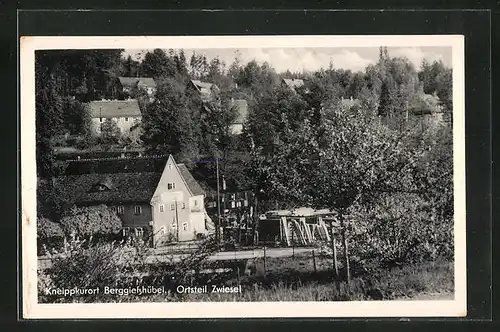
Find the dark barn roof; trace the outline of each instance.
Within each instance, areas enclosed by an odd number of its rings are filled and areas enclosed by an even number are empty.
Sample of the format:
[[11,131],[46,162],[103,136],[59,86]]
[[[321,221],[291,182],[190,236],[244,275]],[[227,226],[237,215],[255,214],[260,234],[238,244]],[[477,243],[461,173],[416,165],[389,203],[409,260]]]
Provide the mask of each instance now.
[[[56,179],[56,185],[62,186],[67,194],[71,195],[76,204],[112,203],[131,202],[149,202],[153,195],[162,173],[144,172],[142,173],[123,173],[101,174],[96,173],[66,176],[62,177]],[[100,191],[95,188],[100,185],[106,187],[106,190]]]
[[[62,176],[56,179],[56,186],[60,186],[70,196],[69,198],[77,204],[115,204],[127,202],[150,202],[161,177],[165,165],[165,161],[160,159],[162,166],[161,170],[146,172],[93,173],[74,175],[68,175]],[[177,164],[178,168],[188,187],[193,195],[204,195],[205,192],[184,164]]]

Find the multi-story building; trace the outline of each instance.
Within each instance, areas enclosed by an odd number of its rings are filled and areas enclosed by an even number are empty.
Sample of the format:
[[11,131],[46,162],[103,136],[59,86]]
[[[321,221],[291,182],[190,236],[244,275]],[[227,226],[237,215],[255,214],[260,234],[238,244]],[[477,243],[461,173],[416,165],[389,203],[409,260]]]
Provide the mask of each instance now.
[[92,128],[94,133],[98,135],[101,133],[102,126],[108,119],[114,122],[120,130],[122,134],[127,134],[141,122],[142,117],[138,101],[135,99],[129,99],[127,100],[105,100],[93,101],[89,103],[92,120]]
[[162,172],[95,173],[65,176],[55,179],[56,185],[62,186],[77,206],[91,206],[104,204],[114,209],[123,221],[123,236],[134,235],[142,238],[155,245],[160,245],[166,242],[194,240],[213,231],[213,224],[205,209],[204,196],[203,190],[184,164],[177,164],[170,155]]

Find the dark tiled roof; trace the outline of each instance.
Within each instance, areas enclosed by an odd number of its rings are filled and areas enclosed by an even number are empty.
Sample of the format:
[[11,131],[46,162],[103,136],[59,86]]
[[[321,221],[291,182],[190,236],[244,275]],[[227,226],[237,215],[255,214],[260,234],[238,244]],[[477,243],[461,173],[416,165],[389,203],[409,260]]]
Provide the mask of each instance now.
[[119,80],[122,86],[127,87],[135,87],[139,83],[148,87],[156,87],[156,84],[153,78],[147,77],[119,77]]
[[286,85],[293,89],[298,88],[304,85],[304,81],[301,79],[283,79]]
[[100,117],[107,118],[130,117],[141,116],[141,114],[139,106],[138,101],[134,99],[128,100],[113,100],[93,101],[89,103],[91,114],[93,118],[98,118]]
[[198,89],[203,90],[201,89],[206,89],[210,90],[212,88],[213,84],[208,82],[204,82],[199,80],[191,80],[191,81]]
[[177,164],[179,170],[187,185],[192,193],[192,194],[196,196],[205,194],[204,190],[202,188],[199,183],[195,180],[193,176],[184,164]]
[[234,122],[236,124],[242,124],[247,119],[248,113],[248,104],[246,100],[235,100],[233,101],[232,102],[232,106],[235,106],[237,110],[237,117]]
[[[124,173],[102,174],[95,173],[60,177],[56,179],[56,185],[61,186],[71,197],[77,204],[108,203],[133,202],[149,202],[153,195],[162,173],[145,172],[143,173]],[[108,190],[100,191],[94,190],[97,185],[104,185]]]
[[192,83],[200,94],[202,99],[202,100],[207,101],[211,99],[212,93],[214,91],[218,91],[218,89],[217,85],[211,83],[205,82],[203,82],[199,80],[191,80]]

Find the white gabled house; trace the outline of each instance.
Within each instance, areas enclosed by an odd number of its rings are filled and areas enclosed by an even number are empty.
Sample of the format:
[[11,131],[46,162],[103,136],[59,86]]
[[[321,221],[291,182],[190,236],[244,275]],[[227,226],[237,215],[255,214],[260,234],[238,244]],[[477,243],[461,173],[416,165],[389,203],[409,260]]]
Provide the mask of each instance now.
[[64,176],[55,179],[54,185],[63,187],[71,200],[78,206],[97,206],[103,204],[115,210],[122,221],[122,236],[137,236],[147,241],[151,245],[157,246],[170,242],[178,242],[195,240],[214,231],[214,226],[205,209],[205,193],[184,164],[177,164],[170,154],[162,172],[132,172],[110,173],[94,173]]
[[169,156],[167,162],[152,198],[151,200],[153,224],[154,243],[157,244],[174,239],[178,241],[188,241],[198,239],[201,234],[206,235],[213,227],[210,219],[206,213],[204,199],[205,195],[204,191],[192,175],[184,164],[177,164],[172,156]]

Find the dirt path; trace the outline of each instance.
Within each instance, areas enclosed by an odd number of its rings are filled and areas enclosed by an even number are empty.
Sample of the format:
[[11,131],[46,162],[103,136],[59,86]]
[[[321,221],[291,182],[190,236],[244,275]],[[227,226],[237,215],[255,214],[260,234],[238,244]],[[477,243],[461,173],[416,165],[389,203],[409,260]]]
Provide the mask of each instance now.
[[[233,260],[250,259],[264,256],[264,249],[254,249],[252,250],[232,251],[228,251],[218,252],[208,257],[208,261],[220,261]],[[291,257],[291,256],[310,252],[314,249],[310,248],[268,248],[266,251],[266,257]],[[175,262],[180,261],[185,258],[190,256],[188,254],[175,254],[171,255],[153,255],[147,258],[146,262],[162,261]]]
[[421,293],[411,297],[410,299],[413,300],[425,301],[434,300],[453,300],[455,295],[451,292],[442,292],[440,293]]

